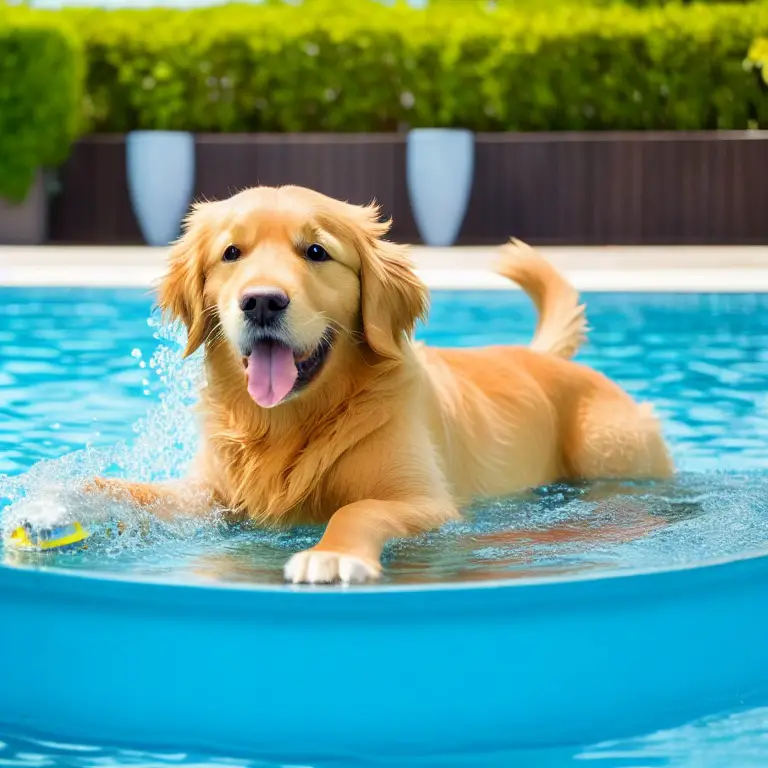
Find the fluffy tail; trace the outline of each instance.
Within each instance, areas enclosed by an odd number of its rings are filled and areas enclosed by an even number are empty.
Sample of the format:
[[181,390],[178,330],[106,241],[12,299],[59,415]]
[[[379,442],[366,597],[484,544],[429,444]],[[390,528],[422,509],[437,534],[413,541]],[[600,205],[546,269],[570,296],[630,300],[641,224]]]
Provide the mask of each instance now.
[[551,354],[568,359],[574,356],[586,338],[588,328],[584,304],[580,304],[578,293],[555,267],[543,258],[531,247],[520,241],[513,239],[501,249],[502,259],[498,270],[500,274],[517,283],[528,295],[535,304],[538,314],[537,327],[529,348],[539,352]]

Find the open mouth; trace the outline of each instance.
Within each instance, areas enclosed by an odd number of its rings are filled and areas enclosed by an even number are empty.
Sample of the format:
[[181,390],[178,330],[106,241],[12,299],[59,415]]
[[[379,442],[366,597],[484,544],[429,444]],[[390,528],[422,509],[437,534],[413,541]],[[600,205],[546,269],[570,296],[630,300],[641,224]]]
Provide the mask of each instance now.
[[309,352],[294,349],[282,340],[273,338],[263,338],[255,342],[251,348],[243,351],[243,362],[246,372],[248,392],[257,404],[267,409],[276,406],[308,385],[320,372],[333,344],[333,334],[325,333],[318,345]]

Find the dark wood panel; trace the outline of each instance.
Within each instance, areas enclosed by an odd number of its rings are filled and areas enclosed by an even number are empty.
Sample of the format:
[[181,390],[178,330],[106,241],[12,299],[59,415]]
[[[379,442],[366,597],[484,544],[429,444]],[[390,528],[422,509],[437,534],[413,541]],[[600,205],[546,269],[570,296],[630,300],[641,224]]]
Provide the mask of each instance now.
[[220,198],[257,184],[273,186],[292,184],[308,187],[333,197],[357,204],[368,204],[375,200],[381,205],[383,215],[393,219],[392,238],[410,242],[418,237],[408,199],[405,178],[405,143],[399,135],[345,135],[331,136],[267,135],[224,136],[204,135],[197,138],[198,171],[195,197]]
[[[513,235],[538,244],[729,244],[768,242],[768,173],[768,132],[726,133],[607,133],[477,134],[474,186],[459,242],[463,244],[498,244]],[[299,184],[360,205],[376,199],[393,222],[392,238],[405,242],[419,242],[408,198],[405,167],[405,134],[265,134],[197,135],[196,198],[219,199],[254,184]],[[123,136],[92,136],[79,141],[61,172],[61,191],[52,204],[50,235],[53,241],[84,243],[141,243],[126,188],[125,145]]]
[[91,136],[75,144],[69,160],[60,171],[60,191],[51,201],[49,236],[52,241],[81,244],[137,244],[143,241],[131,207],[127,184],[124,137],[118,135]]

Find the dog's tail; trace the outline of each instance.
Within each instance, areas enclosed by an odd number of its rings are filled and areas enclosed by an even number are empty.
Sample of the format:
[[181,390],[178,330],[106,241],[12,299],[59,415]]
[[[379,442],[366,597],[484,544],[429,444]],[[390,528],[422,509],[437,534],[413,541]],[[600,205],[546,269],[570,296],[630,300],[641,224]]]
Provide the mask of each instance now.
[[584,304],[579,303],[578,293],[559,271],[532,248],[519,240],[513,239],[501,248],[502,259],[498,270],[500,274],[517,283],[528,295],[535,304],[538,314],[537,327],[529,348],[539,352],[551,354],[568,359],[574,356],[585,340],[588,329]]

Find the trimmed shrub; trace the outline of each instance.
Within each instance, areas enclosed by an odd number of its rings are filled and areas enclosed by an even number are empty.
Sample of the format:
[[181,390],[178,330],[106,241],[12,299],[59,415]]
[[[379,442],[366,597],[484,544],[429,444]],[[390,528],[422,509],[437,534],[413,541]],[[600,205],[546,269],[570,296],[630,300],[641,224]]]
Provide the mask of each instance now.
[[18,203],[25,198],[38,169],[57,165],[65,159],[76,133],[81,109],[84,68],[82,52],[78,39],[55,19],[23,9],[0,7],[0,196]]
[[95,131],[159,128],[205,131],[389,131],[408,126],[459,126],[488,131],[679,129],[739,129],[766,123],[765,94],[744,61],[754,35],[768,34],[768,4],[672,5],[639,9],[624,5],[564,7],[522,13],[504,2],[496,8],[443,1],[423,11],[366,0],[312,0],[303,7],[287,5],[232,5],[198,10],[64,11],[83,33],[89,65],[87,117]]

